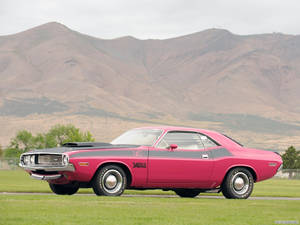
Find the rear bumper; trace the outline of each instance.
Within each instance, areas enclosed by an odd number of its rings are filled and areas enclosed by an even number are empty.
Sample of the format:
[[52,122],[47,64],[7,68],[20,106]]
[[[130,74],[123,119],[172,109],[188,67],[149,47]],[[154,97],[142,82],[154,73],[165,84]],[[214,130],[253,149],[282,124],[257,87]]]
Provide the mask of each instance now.
[[55,180],[61,178],[62,176],[61,174],[49,175],[44,175],[36,174],[32,173],[31,176],[33,178],[39,180],[47,180],[45,181],[50,180]]
[[282,163],[277,170],[277,172],[281,171],[283,167],[283,163]]

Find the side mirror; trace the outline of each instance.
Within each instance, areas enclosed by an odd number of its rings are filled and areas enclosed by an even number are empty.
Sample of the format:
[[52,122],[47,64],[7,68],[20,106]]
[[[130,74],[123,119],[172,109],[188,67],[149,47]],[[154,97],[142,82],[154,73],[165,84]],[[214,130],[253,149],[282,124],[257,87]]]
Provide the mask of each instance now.
[[176,144],[171,144],[169,147],[169,149],[173,151],[174,150],[178,148],[178,145]]

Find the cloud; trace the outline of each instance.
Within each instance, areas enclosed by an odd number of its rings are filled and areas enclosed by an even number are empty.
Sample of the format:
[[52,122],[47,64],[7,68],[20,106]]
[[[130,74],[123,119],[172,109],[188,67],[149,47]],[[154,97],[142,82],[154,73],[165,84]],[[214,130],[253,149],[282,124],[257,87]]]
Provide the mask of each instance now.
[[288,0],[284,1],[280,0],[215,0],[206,1],[192,0],[159,0],[131,0],[127,1],[121,0],[112,0],[108,1],[94,0],[21,0],[1,0],[0,5],[0,35],[4,35],[19,32],[44,23],[52,21],[56,21],[64,24],[71,28],[83,33],[103,38],[112,38],[129,35],[144,39],[151,38],[158,38],[163,39],[195,32],[210,28],[220,28],[227,29],[236,34],[246,34],[279,32],[295,34],[300,34],[300,27],[298,23],[300,20],[300,2],[296,0]]

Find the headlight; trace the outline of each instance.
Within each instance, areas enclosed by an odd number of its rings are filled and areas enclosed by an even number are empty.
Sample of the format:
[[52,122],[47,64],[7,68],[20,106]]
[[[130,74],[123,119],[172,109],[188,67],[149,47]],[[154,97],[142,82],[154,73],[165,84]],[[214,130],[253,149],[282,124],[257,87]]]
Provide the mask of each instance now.
[[30,157],[30,164],[35,164],[35,157],[36,156],[32,155]]
[[63,155],[63,165],[68,165],[69,161],[69,159],[67,155]]
[[30,156],[29,155],[25,155],[23,158],[23,161],[25,165],[28,165],[30,161]]

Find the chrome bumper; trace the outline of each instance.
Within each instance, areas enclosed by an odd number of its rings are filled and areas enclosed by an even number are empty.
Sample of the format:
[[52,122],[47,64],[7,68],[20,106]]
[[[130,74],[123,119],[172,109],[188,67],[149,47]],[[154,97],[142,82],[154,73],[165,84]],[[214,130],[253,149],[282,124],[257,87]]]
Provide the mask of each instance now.
[[281,171],[283,167],[283,162],[277,170],[277,172]]
[[41,175],[32,173],[31,176],[33,178],[39,180],[55,180],[61,178],[62,176],[61,174],[49,175]]
[[55,171],[69,171],[74,172],[75,170],[74,165],[70,163],[66,166],[57,167],[49,166],[36,166],[32,165],[32,166],[29,165],[27,166],[20,163],[19,166],[24,169],[26,170],[35,171],[40,170],[52,172]]

